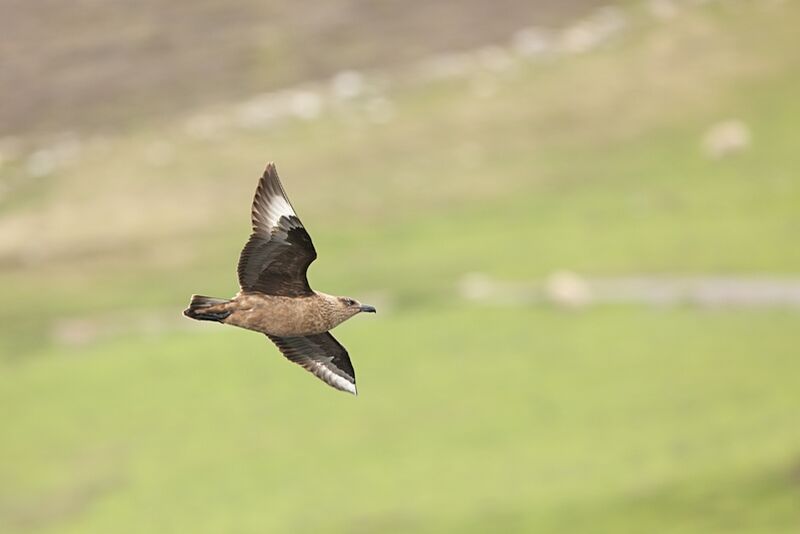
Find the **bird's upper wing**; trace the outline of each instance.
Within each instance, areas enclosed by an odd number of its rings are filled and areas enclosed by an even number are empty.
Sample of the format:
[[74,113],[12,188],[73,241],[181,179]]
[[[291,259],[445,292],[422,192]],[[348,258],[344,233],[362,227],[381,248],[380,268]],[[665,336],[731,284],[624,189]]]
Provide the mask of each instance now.
[[297,337],[283,337],[267,335],[275,343],[286,358],[293,362],[298,364],[334,388],[356,395],[355,372],[353,368],[347,351],[328,331],[321,334]]
[[270,162],[259,182],[252,207],[252,217],[253,233],[241,253],[238,265],[238,276],[242,291],[256,291],[267,294],[293,297],[313,294],[306,276],[307,269],[317,256],[312,240],[294,211],[281,184],[274,164]]

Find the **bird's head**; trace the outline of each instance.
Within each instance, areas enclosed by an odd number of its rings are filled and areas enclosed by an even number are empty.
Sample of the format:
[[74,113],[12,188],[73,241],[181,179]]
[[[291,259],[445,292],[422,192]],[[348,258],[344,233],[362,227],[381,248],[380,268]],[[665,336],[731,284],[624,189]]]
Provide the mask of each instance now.
[[342,312],[349,318],[361,312],[376,313],[375,307],[369,305],[363,304],[356,300],[349,297],[336,297],[337,305]]

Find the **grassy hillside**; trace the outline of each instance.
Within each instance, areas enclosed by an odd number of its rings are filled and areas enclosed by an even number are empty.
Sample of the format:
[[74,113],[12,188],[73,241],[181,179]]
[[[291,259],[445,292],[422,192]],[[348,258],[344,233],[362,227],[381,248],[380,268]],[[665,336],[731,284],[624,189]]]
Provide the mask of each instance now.
[[[6,191],[0,202],[0,282],[6,304],[0,312],[0,530],[14,532],[210,532],[532,532],[794,532],[800,523],[800,450],[797,310],[611,306],[567,310],[545,305],[483,305],[460,298],[457,287],[464,274],[482,272],[502,280],[537,281],[562,268],[588,275],[726,274],[789,277],[800,270],[800,184],[794,135],[800,86],[799,7],[793,3],[711,2],[660,21],[637,3],[624,9],[625,30],[594,50],[531,61],[514,58],[502,69],[476,67],[457,77],[400,84],[367,81],[365,97],[326,105],[314,120],[287,120],[278,127],[237,127],[238,103],[224,104],[189,117],[148,121],[112,137],[81,139],[79,155],[49,172],[29,178],[31,159],[11,159],[0,171]],[[309,272],[313,286],[378,305],[378,315],[356,318],[335,331],[354,359],[361,395],[356,399],[328,389],[280,357],[262,335],[184,320],[179,314],[191,292],[227,296],[236,291],[234,265],[248,231],[247,207],[265,161],[275,160],[295,206],[312,234],[320,256]],[[728,157],[712,158],[702,144],[709,127],[729,118],[745,124],[753,140]],[[197,117],[215,117],[213,129],[196,132]]]

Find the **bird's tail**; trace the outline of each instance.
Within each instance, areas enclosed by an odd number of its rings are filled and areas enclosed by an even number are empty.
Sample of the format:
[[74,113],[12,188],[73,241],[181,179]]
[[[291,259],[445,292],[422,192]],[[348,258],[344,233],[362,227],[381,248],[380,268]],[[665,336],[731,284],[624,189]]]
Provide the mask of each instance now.
[[198,295],[193,295],[189,307],[182,314],[193,319],[211,321],[221,322],[232,313],[225,309],[223,305],[232,302],[228,299],[217,298]]

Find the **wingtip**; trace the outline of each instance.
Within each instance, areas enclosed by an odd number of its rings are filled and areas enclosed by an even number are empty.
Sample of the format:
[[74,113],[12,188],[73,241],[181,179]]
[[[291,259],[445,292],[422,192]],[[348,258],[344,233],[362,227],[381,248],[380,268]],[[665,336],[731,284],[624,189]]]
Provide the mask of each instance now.
[[265,169],[264,174],[267,175],[276,175],[277,173],[276,165],[273,161],[269,161],[266,166]]
[[357,397],[358,393],[357,388],[355,383],[349,381],[345,381],[347,382],[341,385],[338,389]]

